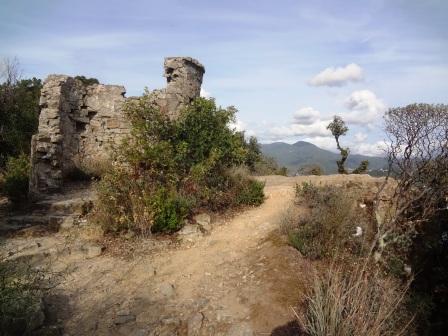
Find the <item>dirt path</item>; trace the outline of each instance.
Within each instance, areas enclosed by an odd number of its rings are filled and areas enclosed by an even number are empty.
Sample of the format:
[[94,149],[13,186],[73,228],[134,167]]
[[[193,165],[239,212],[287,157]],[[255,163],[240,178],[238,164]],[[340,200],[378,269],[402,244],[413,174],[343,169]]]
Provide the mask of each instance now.
[[[81,258],[75,253],[62,253],[54,263],[54,269],[65,269],[66,277],[49,298],[50,308],[55,323],[60,319],[67,335],[271,335],[273,329],[294,319],[290,307],[296,305],[302,294],[301,290],[310,273],[310,267],[307,261],[279,238],[278,231],[281,218],[294,199],[294,184],[303,180],[314,180],[318,183],[339,183],[344,180],[355,180],[359,177],[310,177],[292,178],[272,176],[263,178],[266,182],[266,201],[260,207],[249,209],[227,221],[214,221],[211,233],[172,246],[168,246],[149,253],[136,253],[134,258],[127,260],[108,254],[89,259]],[[58,236],[52,240],[64,239]],[[69,244],[65,235],[65,244]]]

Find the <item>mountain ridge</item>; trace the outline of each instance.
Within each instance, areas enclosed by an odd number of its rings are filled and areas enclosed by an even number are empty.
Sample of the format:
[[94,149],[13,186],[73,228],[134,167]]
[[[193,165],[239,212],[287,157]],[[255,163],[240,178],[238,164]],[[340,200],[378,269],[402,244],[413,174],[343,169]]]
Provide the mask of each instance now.
[[[289,144],[284,142],[276,142],[268,144],[261,144],[261,149],[264,155],[275,159],[279,165],[287,167],[290,174],[294,174],[301,167],[312,164],[316,164],[320,166],[324,169],[325,174],[331,174],[337,172],[336,160],[340,159],[340,155],[336,153],[321,148],[311,143],[304,141],[299,141],[293,144]],[[351,170],[356,168],[364,160],[369,160],[369,170],[377,171],[385,167],[387,163],[385,157],[363,155],[359,154],[350,154],[347,160],[346,165],[347,169]]]

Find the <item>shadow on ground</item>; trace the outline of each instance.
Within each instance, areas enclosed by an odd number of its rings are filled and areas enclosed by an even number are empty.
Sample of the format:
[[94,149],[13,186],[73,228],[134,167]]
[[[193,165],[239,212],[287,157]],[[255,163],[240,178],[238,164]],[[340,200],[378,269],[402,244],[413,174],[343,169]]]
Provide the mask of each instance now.
[[298,322],[294,320],[295,321],[291,321],[284,325],[277,327],[271,331],[271,336],[306,336],[306,334],[301,327]]

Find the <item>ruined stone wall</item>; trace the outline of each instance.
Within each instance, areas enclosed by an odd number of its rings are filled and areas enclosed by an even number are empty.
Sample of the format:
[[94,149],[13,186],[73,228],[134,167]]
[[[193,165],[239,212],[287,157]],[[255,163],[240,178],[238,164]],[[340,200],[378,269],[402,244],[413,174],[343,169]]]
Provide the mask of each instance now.
[[38,132],[32,139],[32,161],[31,193],[47,193],[57,191],[62,187],[64,179],[78,169],[82,170],[89,169],[93,172],[101,162],[107,160],[110,147],[120,141],[129,131],[128,123],[122,112],[125,90],[123,86],[103,85],[99,84],[87,85],[71,77],[62,75],[50,75],[44,82],[40,101],[41,109]]
[[[130,131],[128,122],[123,112],[123,105],[125,101],[125,88],[121,86],[97,84],[87,85],[80,81],[71,77],[63,75],[50,75],[44,82],[40,101],[41,109],[38,132],[32,139],[30,193],[34,196],[60,191],[68,177],[77,170],[95,172],[102,169],[110,159],[111,148],[119,144]],[[160,90],[155,90],[153,95],[155,104],[172,119],[177,118],[180,111],[194,99],[199,96],[204,72],[203,66],[197,61],[188,57],[171,57],[165,59],[165,76],[167,80],[167,88]]]

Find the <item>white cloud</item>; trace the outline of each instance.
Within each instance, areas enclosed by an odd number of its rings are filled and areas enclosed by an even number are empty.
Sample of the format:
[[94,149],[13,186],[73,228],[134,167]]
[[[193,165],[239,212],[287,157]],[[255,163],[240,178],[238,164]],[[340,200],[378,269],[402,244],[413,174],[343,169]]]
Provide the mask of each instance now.
[[311,107],[304,107],[295,112],[293,116],[293,123],[297,124],[301,124],[308,125],[312,124],[320,119],[320,112]]
[[355,154],[359,154],[371,156],[382,156],[384,153],[385,148],[386,149],[387,145],[385,141],[378,141],[374,143],[363,143],[350,147],[352,153]]
[[211,94],[209,94],[211,93],[205,90],[206,89],[201,88],[200,93],[200,97],[207,98],[209,98]]
[[326,137],[318,136],[316,137],[308,137],[303,139],[303,140],[311,143],[321,148],[332,151],[336,151],[336,145],[334,137]]
[[366,134],[362,132],[359,132],[354,135],[355,142],[360,143],[364,142],[367,138],[368,137],[367,134]]
[[370,124],[378,119],[385,112],[386,108],[385,104],[372,91],[368,90],[358,90],[360,91],[355,91],[346,99],[345,104],[350,111],[342,114],[343,119],[348,123],[361,124],[365,125]]
[[330,131],[326,128],[330,121],[331,120],[320,120],[321,116],[320,112],[311,107],[305,107],[300,109],[293,114],[293,119],[290,124],[279,126],[269,128],[266,134],[266,138],[275,141],[301,136],[314,137],[325,137],[331,135]]
[[240,132],[244,132],[245,137],[255,136],[256,134],[256,132],[254,130],[250,129],[247,128],[247,124],[242,121],[238,119],[236,119],[236,121],[230,124],[229,125],[230,129],[232,129],[235,131]]
[[238,132],[241,132],[245,130],[246,126],[246,124],[242,121],[238,119],[236,119],[236,121],[229,124],[229,128],[234,130]]
[[302,136],[308,136],[313,137],[320,136],[325,137],[331,134],[327,128],[329,120],[318,120],[311,124],[307,125],[296,124],[294,123],[286,126],[274,127],[270,129],[270,137],[274,139],[284,139],[289,137]]
[[308,81],[309,84],[313,86],[329,86],[331,87],[342,86],[350,82],[354,82],[359,81],[363,79],[363,71],[361,67],[355,63],[351,63],[343,67],[330,67],[325,69]]

